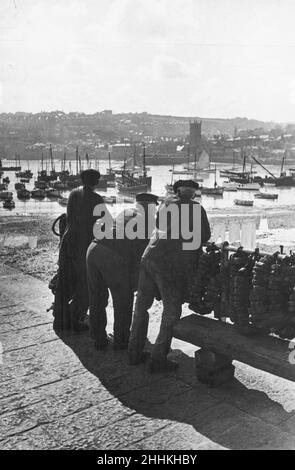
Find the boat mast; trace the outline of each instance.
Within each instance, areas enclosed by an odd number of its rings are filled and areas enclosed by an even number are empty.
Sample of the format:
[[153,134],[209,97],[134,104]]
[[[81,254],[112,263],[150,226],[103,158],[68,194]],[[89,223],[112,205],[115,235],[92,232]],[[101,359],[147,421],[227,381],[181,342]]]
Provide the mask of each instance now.
[[63,169],[63,171],[66,171],[66,150],[64,153]]
[[145,178],[146,176],[146,168],[145,153],[145,143],[143,143],[143,174]]
[[41,159],[41,170],[43,173],[44,169],[44,157],[43,152],[42,150]]
[[174,176],[174,162],[172,165],[171,181],[171,186],[173,184]]
[[197,154],[195,151],[194,158],[194,172],[193,174],[195,179],[197,177],[196,172],[197,174]]
[[188,165],[188,169],[189,171],[190,163],[190,147],[189,145],[187,151]]
[[76,146],[76,175],[78,175],[78,146]]
[[280,176],[283,176],[284,165],[285,161],[285,153],[284,153],[281,164]]
[[109,171],[110,173],[112,168],[111,167],[111,154],[109,150],[108,155],[109,167]]
[[243,159],[243,167],[242,172],[245,173],[246,169],[246,152],[245,154],[244,149],[240,150],[242,151]]
[[51,171],[54,171],[53,156],[52,147],[51,143],[50,145],[49,151],[50,157]]
[[79,165],[79,170],[81,174],[82,168],[81,157],[80,153],[78,153]]

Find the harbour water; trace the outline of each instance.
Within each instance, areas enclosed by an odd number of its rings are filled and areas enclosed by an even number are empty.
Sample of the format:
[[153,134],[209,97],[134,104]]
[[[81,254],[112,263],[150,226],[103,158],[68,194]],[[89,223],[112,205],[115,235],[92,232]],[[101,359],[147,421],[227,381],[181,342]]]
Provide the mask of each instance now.
[[[278,194],[278,199],[274,200],[254,199],[255,191],[244,191],[230,192],[224,191],[223,196],[219,196],[215,197],[203,195],[201,201],[204,207],[208,210],[221,209],[227,211],[234,206],[234,199],[249,199],[254,200],[254,206],[242,209],[248,211],[259,208],[265,208],[279,206],[293,206],[295,201],[295,187],[291,188],[286,188],[264,187],[263,191]],[[0,216],[17,215],[30,215],[47,214],[58,215],[66,210],[60,205],[57,200],[48,199],[40,200],[28,199],[30,200],[19,200],[14,189],[14,185],[18,180],[15,175],[14,171],[4,172],[4,176],[9,176],[10,182],[8,190],[14,192],[15,209],[11,210],[4,209],[0,203]],[[165,185],[171,182],[171,166],[149,166],[149,173],[152,177],[152,192],[160,196],[165,196]],[[34,176],[26,186],[29,190],[33,189],[40,165],[38,161],[22,162],[22,170],[29,168],[33,172]],[[198,176],[204,180],[200,183],[204,186],[210,187],[214,186],[215,177],[214,173],[202,173]],[[218,185],[222,185],[226,178],[220,178],[219,169],[229,168],[233,165],[217,164],[217,181]],[[109,188],[105,191],[99,190],[102,195],[112,196],[118,194],[115,188]],[[104,173],[108,167],[108,161],[100,160],[99,165],[100,173]],[[275,175],[279,175],[280,170],[280,166],[268,166],[270,171]],[[123,208],[118,204],[109,208],[114,215]],[[257,175],[265,176],[265,171],[258,166],[253,169]],[[4,166],[14,165],[14,161],[3,161]],[[58,172],[60,168],[60,161],[55,161],[55,167]],[[176,165],[174,170],[182,170],[184,165]],[[116,162],[114,168],[119,168],[124,162]],[[67,197],[70,192],[64,191],[62,195]],[[174,180],[184,177],[182,176],[175,176]],[[94,167],[94,161],[91,166]]]

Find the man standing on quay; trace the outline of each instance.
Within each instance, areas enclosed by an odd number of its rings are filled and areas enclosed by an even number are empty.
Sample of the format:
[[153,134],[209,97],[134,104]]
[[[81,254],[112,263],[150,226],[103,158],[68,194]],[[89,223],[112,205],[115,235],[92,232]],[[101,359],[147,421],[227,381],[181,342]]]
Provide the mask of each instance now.
[[[103,198],[94,191],[98,185],[100,177],[100,173],[93,169],[87,169],[80,174],[83,186],[72,190],[69,197],[67,208],[67,226],[63,237],[61,243],[59,255],[59,269],[53,310],[54,320],[54,329],[60,331],[71,330],[75,333],[79,333],[87,330],[88,328],[84,321],[89,305],[86,266],[86,255],[88,247],[93,238],[93,228],[94,224],[97,219],[93,214],[94,209],[98,204],[104,205]],[[107,207],[104,212],[108,212]]]
[[[160,330],[151,354],[150,371],[157,372],[173,369],[177,365],[167,360],[167,355],[169,351],[172,338],[173,325],[181,316],[182,303],[188,300],[188,295],[193,273],[196,268],[200,251],[200,244],[208,241],[211,234],[206,213],[202,206],[193,208],[198,202],[194,200],[198,186],[196,182],[189,180],[180,180],[175,183],[173,188],[175,193],[174,197],[167,198],[159,209],[158,220],[161,220],[161,212],[173,207],[178,217],[177,221],[179,234],[176,239],[172,233],[175,228],[175,220],[173,223],[173,210],[170,218],[166,218],[166,227],[159,227],[159,223],[143,255],[140,268],[138,291],[129,344],[129,363],[135,365],[143,361],[143,351],[146,339],[149,320],[148,310],[152,304],[157,292],[159,292],[163,303],[163,310]],[[197,248],[183,249],[183,243],[188,241],[183,239],[182,234],[193,233],[194,228],[198,228],[201,236]],[[199,214],[196,218],[193,214]]]
[[[109,339],[106,332],[107,317],[106,312],[109,297],[108,290],[112,293],[114,316],[114,331],[113,346],[115,350],[128,348],[128,344],[132,314],[134,293],[137,289],[140,259],[149,241],[151,233],[155,225],[156,208],[158,197],[150,193],[141,193],[136,196],[136,207],[122,212],[118,216],[112,229],[112,238],[95,239],[89,246],[87,254],[87,267],[90,307],[90,335],[95,341],[96,349],[103,349],[108,345]],[[128,225],[132,227],[129,234],[130,238],[125,232]],[[121,239],[117,237],[119,231],[124,235]]]

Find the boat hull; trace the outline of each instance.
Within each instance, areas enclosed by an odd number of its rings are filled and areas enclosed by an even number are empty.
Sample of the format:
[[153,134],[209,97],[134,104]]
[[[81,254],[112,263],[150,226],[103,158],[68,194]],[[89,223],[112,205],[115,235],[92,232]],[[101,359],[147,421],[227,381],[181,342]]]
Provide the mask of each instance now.
[[254,202],[255,201],[245,200],[241,200],[235,199],[234,202],[235,205],[250,207],[253,206]]

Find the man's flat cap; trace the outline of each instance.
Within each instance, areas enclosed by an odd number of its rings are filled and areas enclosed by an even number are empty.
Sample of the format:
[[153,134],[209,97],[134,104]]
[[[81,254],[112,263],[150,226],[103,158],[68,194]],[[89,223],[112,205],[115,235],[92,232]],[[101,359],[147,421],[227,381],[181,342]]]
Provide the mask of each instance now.
[[82,182],[85,185],[93,186],[97,184],[98,184],[100,177],[100,172],[94,169],[87,169],[83,171],[82,171],[80,175]]
[[158,196],[151,193],[138,193],[136,196],[136,202],[142,203],[143,202],[149,203],[153,203],[157,205],[158,205]]
[[187,187],[192,188],[196,190],[199,189],[199,184],[196,182],[192,180],[179,180],[174,183],[173,188],[174,192],[177,193],[177,190],[182,187]]

